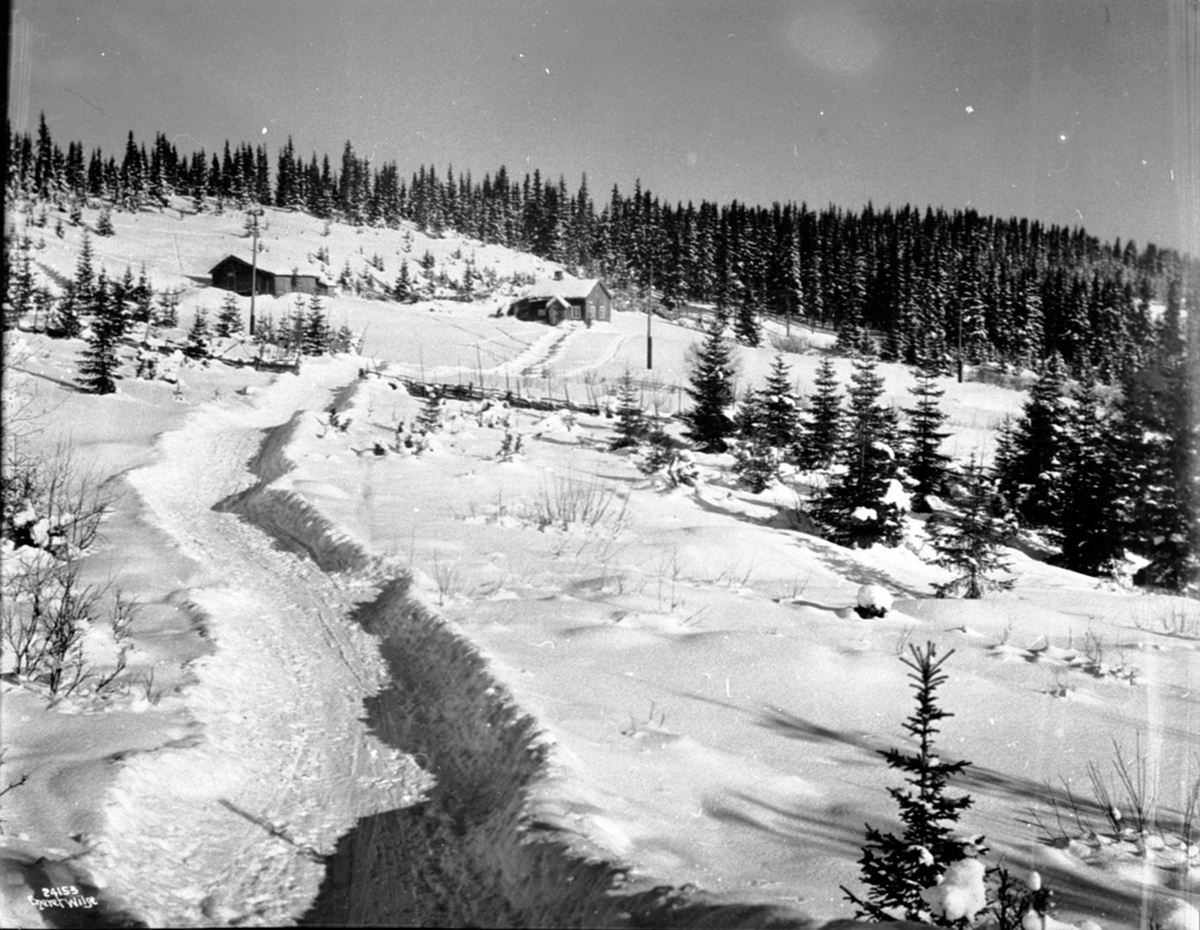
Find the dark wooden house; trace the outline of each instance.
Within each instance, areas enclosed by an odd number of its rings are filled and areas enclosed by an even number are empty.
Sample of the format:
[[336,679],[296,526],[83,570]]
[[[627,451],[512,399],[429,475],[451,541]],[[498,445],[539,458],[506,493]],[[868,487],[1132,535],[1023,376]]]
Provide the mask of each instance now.
[[259,265],[255,269],[250,262],[231,254],[213,266],[210,273],[212,285],[247,297],[252,291],[252,279],[257,282],[253,289],[259,295],[280,296],[290,293],[314,294],[326,297],[330,292],[330,288],[320,275],[274,271]]
[[567,277],[558,271],[554,278],[533,284],[510,305],[509,313],[519,319],[543,322],[549,325],[556,325],[564,320],[580,320],[590,325],[594,322],[606,322],[611,320],[613,296],[599,279],[579,279]]

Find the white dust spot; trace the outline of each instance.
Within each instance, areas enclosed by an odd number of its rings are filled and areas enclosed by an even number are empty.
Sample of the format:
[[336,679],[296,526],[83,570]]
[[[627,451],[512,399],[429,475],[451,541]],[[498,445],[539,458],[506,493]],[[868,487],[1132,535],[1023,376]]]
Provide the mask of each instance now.
[[971,115],[974,111],[974,107],[969,105],[965,107],[965,112]]
[[1059,142],[1064,144],[1070,141],[1068,133],[1062,132],[1057,137]]
[[268,129],[267,127],[263,127],[261,131],[262,134],[264,135],[268,133]]

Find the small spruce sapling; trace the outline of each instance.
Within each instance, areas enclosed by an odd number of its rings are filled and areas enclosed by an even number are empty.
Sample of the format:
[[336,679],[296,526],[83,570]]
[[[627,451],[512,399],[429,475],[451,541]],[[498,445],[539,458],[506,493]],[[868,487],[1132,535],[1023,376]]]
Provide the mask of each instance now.
[[216,335],[221,338],[227,338],[240,334],[243,330],[243,323],[240,309],[236,295],[229,291],[224,298],[217,317],[215,328]]
[[940,598],[960,593],[965,599],[981,599],[988,590],[1007,590],[1013,587],[1014,579],[997,577],[998,572],[1009,573],[1011,564],[1003,555],[1001,550],[1012,529],[991,514],[992,491],[980,465],[973,457],[963,474],[964,491],[957,514],[938,513],[927,522],[927,529],[937,556],[933,563],[956,573],[952,581],[934,586],[936,596]]
[[415,431],[421,434],[427,434],[440,431],[442,427],[443,402],[439,393],[435,390],[430,392],[417,418]]
[[611,451],[627,448],[637,448],[647,434],[648,430],[638,396],[638,390],[630,370],[626,368],[619,382],[619,404],[616,412],[617,418],[616,433],[609,446]]
[[928,642],[923,649],[910,645],[910,655],[900,659],[910,670],[917,708],[902,726],[918,745],[915,754],[893,749],[880,752],[889,766],[903,772],[906,787],[887,789],[899,807],[904,830],[902,836],[885,834],[867,824],[861,864],[862,882],[869,888],[864,899],[842,887],[847,900],[857,907],[856,917],[885,922],[900,919],[930,923],[938,922],[921,892],[935,886],[950,865],[981,849],[978,843],[955,839],[950,832],[960,813],[974,802],[970,796],[950,797],[944,793],[949,778],[962,772],[970,762],[944,762],[934,750],[934,736],[939,732],[938,721],[954,715],[938,707],[935,691],[949,678],[942,668],[954,649],[939,657],[935,643]]

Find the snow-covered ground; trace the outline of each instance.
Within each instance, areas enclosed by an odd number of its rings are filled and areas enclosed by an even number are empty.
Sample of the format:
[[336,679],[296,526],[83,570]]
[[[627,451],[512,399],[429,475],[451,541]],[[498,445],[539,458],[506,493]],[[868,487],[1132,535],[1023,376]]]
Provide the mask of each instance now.
[[[81,342],[24,334],[7,382],[32,388],[49,413],[42,442],[64,435],[121,492],[88,576],[114,582],[140,603],[125,693],[102,699],[81,693],[54,704],[28,683],[4,680],[1,786],[29,777],[0,799],[6,925],[36,925],[38,883],[89,884],[107,906],[160,926],[296,921],[317,897],[317,914],[487,924],[518,920],[469,896],[519,899],[518,829],[625,870],[629,894],[656,885],[693,886],[696,900],[767,905],[823,921],[851,915],[839,885],[856,889],[864,824],[898,829],[887,787],[899,782],[875,751],[903,743],[900,725],[913,703],[900,656],[910,642],[950,649],[941,752],[975,763],[955,787],[976,799],[961,826],[987,836],[988,862],[1037,871],[1058,893],[1062,919],[1133,928],[1200,892],[1200,855],[1175,826],[1200,775],[1200,605],[1062,571],[1014,550],[1015,590],[980,601],[937,600],[919,525],[900,549],[847,550],[800,531],[786,486],[751,496],[732,481],[729,456],[697,456],[700,479],[693,488],[644,477],[629,454],[607,451],[615,421],[447,401],[432,448],[413,455],[402,438],[422,407],[401,379],[477,384],[585,403],[612,397],[624,369],[646,380],[645,405],[676,413],[695,330],[654,319],[654,372],[645,372],[645,317],[617,313],[612,323],[554,329],[495,315],[503,292],[471,305],[439,300],[406,305],[339,295],[325,301],[333,321],[363,333],[363,355],[305,361],[298,376],[187,362],[176,385],[127,379],[107,398],[71,391]],[[244,243],[241,214],[193,217],[170,212],[115,215],[116,236],[91,240],[110,277],[144,264],[155,288],[182,287],[181,327],[204,305],[212,317],[225,295],[192,278]],[[387,279],[429,250],[451,273],[468,257],[502,277],[550,271],[539,259],[463,240],[389,230],[359,230],[268,209],[267,248],[291,255],[329,249],[331,275],[381,254]],[[1088,804],[1092,762],[1117,796],[1114,746],[1129,760],[1142,756],[1163,829],[1143,837],[1116,834]],[[953,455],[990,454],[996,426],[1025,396],[993,385],[945,382]],[[33,228],[36,272],[52,283],[72,277],[81,237]],[[861,619],[853,609],[861,584],[881,585],[895,600],[885,618]],[[541,862],[526,897],[540,899],[585,873]],[[762,383],[773,351],[738,349],[743,385]],[[908,406],[911,377],[901,366],[880,366],[891,399]],[[787,356],[802,394],[810,391],[819,353]],[[88,645],[98,669],[113,662],[113,646],[99,635]],[[373,889],[409,879],[427,903]],[[257,312],[280,316],[293,301],[258,297]],[[576,894],[600,923],[602,888]],[[523,439],[519,456],[500,456],[506,432]],[[435,884],[458,910],[430,911]],[[844,384],[850,362],[834,359]]]

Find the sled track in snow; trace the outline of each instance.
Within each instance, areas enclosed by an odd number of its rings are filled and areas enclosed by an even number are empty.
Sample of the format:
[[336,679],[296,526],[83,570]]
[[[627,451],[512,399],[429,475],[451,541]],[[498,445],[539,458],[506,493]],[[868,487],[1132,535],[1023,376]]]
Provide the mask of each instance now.
[[[316,900],[300,922],[306,925],[772,927],[805,927],[813,924],[803,913],[788,908],[724,902],[698,891],[629,882],[624,866],[608,861],[584,838],[530,816],[525,803],[528,790],[544,775],[551,750],[539,737],[537,724],[492,676],[476,648],[410,595],[410,579],[403,576],[384,581],[375,600],[360,605],[351,618],[379,638],[391,685],[366,702],[369,728],[380,740],[413,757],[437,779],[428,801],[364,817],[338,842]],[[252,468],[259,482],[225,505],[293,549],[304,549],[324,571],[380,571],[381,563],[339,532],[298,494],[269,487],[290,465],[283,452],[301,414],[268,432]]]

